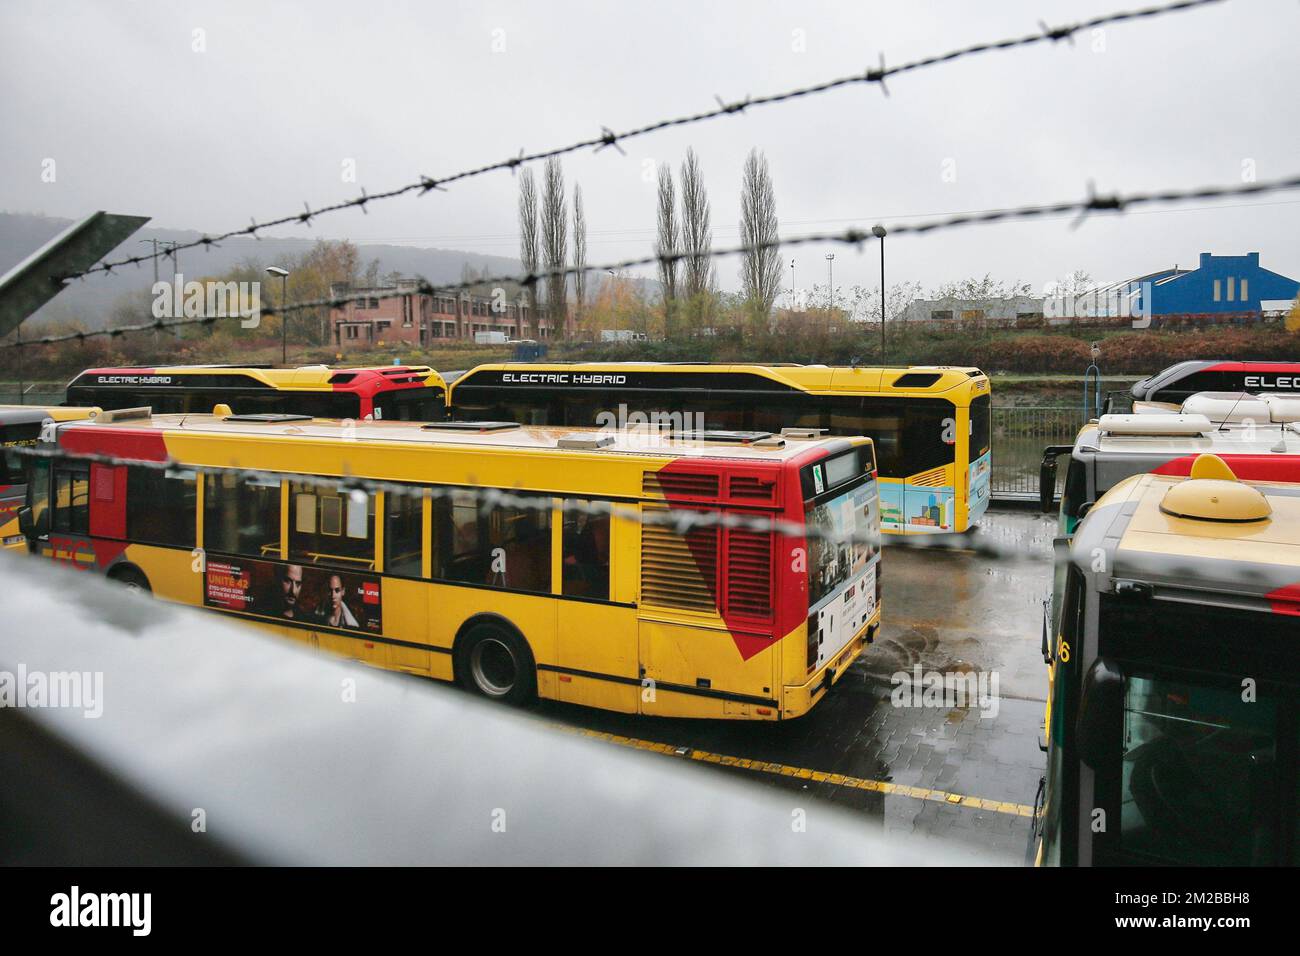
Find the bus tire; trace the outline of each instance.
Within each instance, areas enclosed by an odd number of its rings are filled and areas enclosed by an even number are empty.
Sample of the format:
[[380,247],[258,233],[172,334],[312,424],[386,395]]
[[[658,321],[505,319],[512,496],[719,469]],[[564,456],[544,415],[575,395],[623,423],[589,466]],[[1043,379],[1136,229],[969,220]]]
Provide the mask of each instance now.
[[129,590],[141,592],[147,595],[151,594],[151,588],[147,578],[139,569],[131,565],[123,565],[109,571],[107,577],[111,580],[123,585]]
[[456,671],[461,683],[472,692],[488,698],[518,705],[532,701],[536,694],[536,668],[534,658],[526,641],[514,629],[490,622],[472,624],[456,644]]

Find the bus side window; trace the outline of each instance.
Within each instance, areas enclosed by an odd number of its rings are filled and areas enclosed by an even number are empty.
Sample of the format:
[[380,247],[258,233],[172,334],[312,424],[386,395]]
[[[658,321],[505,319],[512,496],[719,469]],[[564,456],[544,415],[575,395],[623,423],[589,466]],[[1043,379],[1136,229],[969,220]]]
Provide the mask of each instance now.
[[422,536],[423,512],[423,499],[420,494],[394,494],[390,492],[385,497],[385,572],[396,576],[417,578],[422,576],[423,541]]
[[757,403],[752,409],[751,426],[754,430],[779,433],[783,427],[814,428],[829,427],[819,407],[805,400],[793,401],[786,399],[775,398],[768,402]]
[[129,541],[194,548],[197,495],[195,472],[132,467],[127,469],[126,517],[126,536]]
[[911,399],[906,402],[903,415],[902,478],[954,463],[955,458],[956,408],[951,403],[927,399]]
[[864,399],[842,399],[836,400],[829,423],[832,434],[861,434],[873,439],[879,474],[883,477],[904,477],[911,472],[905,471],[902,450],[903,406],[898,400],[868,398]]
[[280,558],[280,539],[281,494],[279,481],[254,481],[241,484],[232,472],[205,476],[204,543],[205,550],[274,559]]
[[434,500],[433,578],[539,593],[551,593],[550,512],[501,507],[482,515],[478,496],[466,489]]
[[289,540],[289,559],[313,564],[372,569],[375,562],[375,538],[374,531],[375,495],[361,493],[356,496],[344,489],[336,490],[291,482],[290,493],[293,515]]
[[[603,600],[609,599],[610,555],[610,515],[565,511],[562,532],[562,594]],[[590,504],[584,500],[570,503]]]
[[53,530],[71,534],[89,534],[89,470],[84,466],[56,466],[54,474],[54,511]]

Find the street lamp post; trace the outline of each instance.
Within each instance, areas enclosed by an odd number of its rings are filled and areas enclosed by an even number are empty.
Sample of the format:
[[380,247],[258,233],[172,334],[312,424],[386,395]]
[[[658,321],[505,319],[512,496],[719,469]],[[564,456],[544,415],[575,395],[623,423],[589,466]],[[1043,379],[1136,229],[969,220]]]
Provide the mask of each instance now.
[[833,262],[835,257],[835,253],[827,253],[825,257],[828,263],[828,318],[830,313],[833,309]]
[[879,241],[880,249],[881,271],[881,328],[880,332],[881,338],[881,366],[885,365],[885,321],[886,311],[885,300],[886,296],[885,275],[884,242],[887,231],[883,225],[878,224],[872,227],[872,233]]
[[792,258],[790,262],[791,276],[790,305],[790,309],[792,313],[796,311],[796,297],[795,274],[795,259]]
[[281,277],[282,281],[281,314],[280,312],[282,345],[282,365],[287,366],[287,313],[285,309],[287,305],[287,279],[290,271],[276,266],[270,266],[265,270],[268,274]]

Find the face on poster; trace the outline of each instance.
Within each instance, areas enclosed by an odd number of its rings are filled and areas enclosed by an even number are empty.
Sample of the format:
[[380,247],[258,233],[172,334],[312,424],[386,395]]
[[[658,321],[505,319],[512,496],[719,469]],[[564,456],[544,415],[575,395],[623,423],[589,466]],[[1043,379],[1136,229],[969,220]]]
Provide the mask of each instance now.
[[292,621],[316,627],[382,633],[381,583],[379,576],[291,562],[284,563],[242,558],[209,558],[205,572],[205,605],[276,620]]

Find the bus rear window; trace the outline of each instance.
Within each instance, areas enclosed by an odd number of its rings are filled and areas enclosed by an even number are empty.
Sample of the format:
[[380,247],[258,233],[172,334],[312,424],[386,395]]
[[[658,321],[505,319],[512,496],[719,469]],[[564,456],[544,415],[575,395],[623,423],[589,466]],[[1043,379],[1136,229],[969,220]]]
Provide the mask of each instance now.
[[426,387],[387,392],[376,395],[374,399],[375,418],[385,420],[429,422],[442,420],[445,416],[444,411],[445,407],[442,393],[440,389]]
[[989,395],[982,395],[972,400],[970,407],[970,416],[969,461],[974,461],[988,452],[990,447],[991,417],[991,403]]
[[843,486],[848,486],[874,472],[874,463],[870,445],[862,445],[803,467],[800,471],[801,484],[805,500],[812,500]]

